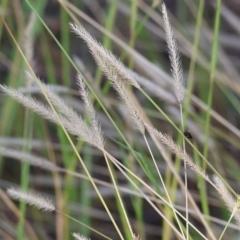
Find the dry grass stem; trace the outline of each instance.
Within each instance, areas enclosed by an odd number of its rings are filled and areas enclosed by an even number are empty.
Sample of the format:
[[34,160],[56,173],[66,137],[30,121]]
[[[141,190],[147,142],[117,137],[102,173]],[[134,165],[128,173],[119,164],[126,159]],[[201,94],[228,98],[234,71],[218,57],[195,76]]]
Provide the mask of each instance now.
[[30,191],[26,192],[22,190],[13,188],[6,189],[8,194],[12,199],[25,201],[26,203],[39,209],[43,211],[44,212],[50,212],[55,211],[55,207],[51,200],[52,199],[47,198],[35,193],[31,192]]
[[[143,181],[140,179],[134,174],[130,171],[123,165],[120,163],[113,157],[106,152],[109,157],[114,164],[122,173],[129,181],[134,187],[135,188],[139,191],[146,200],[153,208],[159,215],[160,216],[166,221],[175,233],[182,239],[183,239],[183,237],[176,227],[172,224],[169,220],[148,197],[142,190],[142,189],[138,187],[134,181],[127,175],[125,171],[127,171],[137,179],[148,188],[149,188],[152,190],[147,184],[145,185]],[[171,207],[172,207],[167,201],[166,203],[167,205]],[[124,168],[125,170],[121,169]],[[162,199],[161,196],[160,199]]]
[[94,58],[97,63],[102,69],[106,76],[111,80],[117,75],[122,79],[124,79],[130,84],[134,86],[140,90],[140,86],[134,78],[129,70],[114,56],[111,52],[106,49],[83,28],[71,23],[70,22],[70,26],[74,33],[81,37],[87,44]]

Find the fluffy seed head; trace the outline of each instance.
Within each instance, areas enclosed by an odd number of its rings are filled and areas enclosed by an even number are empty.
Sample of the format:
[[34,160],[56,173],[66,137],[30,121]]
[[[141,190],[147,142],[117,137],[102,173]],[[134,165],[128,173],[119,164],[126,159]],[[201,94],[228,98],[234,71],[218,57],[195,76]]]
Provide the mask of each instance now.
[[216,175],[214,175],[213,178],[213,180],[217,187],[218,191],[222,198],[225,203],[230,211],[232,211],[236,205],[236,201],[225,186],[221,179]]
[[163,16],[164,26],[166,37],[167,46],[171,65],[171,70],[174,81],[174,91],[177,99],[179,103],[182,103],[184,99],[185,91],[184,83],[183,78],[183,74],[180,56],[178,50],[177,45],[171,26],[168,16],[165,4],[163,2],[162,7],[162,12]]
[[55,207],[51,200],[38,194],[29,191],[29,192],[14,188],[10,188],[6,190],[8,194],[12,199],[19,200],[21,200],[32,206],[33,206],[43,211],[44,212],[51,212],[55,210]]
[[140,90],[140,86],[134,78],[134,77],[128,69],[110,52],[106,49],[95,39],[83,28],[71,23],[70,22],[70,26],[73,32],[82,38],[87,44],[96,62],[108,78],[113,81],[112,77],[113,78],[117,75],[123,80],[125,80],[130,84],[134,86]]

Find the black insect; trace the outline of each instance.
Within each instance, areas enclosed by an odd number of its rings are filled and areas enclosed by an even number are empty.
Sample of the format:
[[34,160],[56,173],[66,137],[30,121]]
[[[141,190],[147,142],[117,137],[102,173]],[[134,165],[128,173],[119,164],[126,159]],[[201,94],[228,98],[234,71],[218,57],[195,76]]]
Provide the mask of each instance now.
[[189,133],[191,132],[185,131],[184,134],[187,138],[192,139],[192,135]]

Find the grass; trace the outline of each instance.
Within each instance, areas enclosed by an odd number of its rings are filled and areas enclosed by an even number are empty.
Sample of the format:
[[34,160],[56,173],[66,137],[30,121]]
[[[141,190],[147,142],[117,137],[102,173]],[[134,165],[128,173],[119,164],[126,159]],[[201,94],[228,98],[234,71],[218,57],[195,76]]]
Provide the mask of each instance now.
[[[83,4],[59,1],[60,13],[49,20],[47,11],[55,11],[46,2],[36,5],[27,0],[21,6],[19,1],[10,4],[3,0],[0,7],[3,12],[0,28],[0,40],[3,45],[0,61],[8,60],[6,73],[0,72],[4,80],[0,90],[8,95],[1,95],[1,132],[0,165],[1,183],[6,191],[0,192],[0,199],[8,210],[1,213],[0,236],[6,239],[107,239],[228,239],[239,233],[238,164],[237,160],[239,131],[230,115],[238,119],[238,79],[228,80],[229,76],[237,76],[236,63],[224,73],[221,66],[231,62],[227,49],[220,45],[221,35],[226,30],[221,25],[220,9],[223,4],[218,0],[215,7],[203,2],[185,1],[177,6],[177,12],[173,11],[170,3],[166,1],[167,9],[162,13],[164,6],[157,2],[148,5],[142,1],[123,2],[117,0],[102,6],[100,2],[92,1],[92,9]],[[56,213],[42,213],[24,204],[31,203],[41,210],[45,205],[44,195],[52,201],[51,209]],[[14,199],[20,200],[19,210],[13,208],[7,194]],[[212,24],[204,14],[215,11],[215,20]],[[35,14],[35,24],[28,20],[30,10]],[[190,131],[193,139],[184,137],[184,130]],[[39,76],[47,83],[52,84],[52,90],[48,89]],[[36,94],[29,93],[32,86],[38,89]],[[15,91],[20,87],[28,92],[22,93]],[[102,39],[102,46],[93,38]],[[4,13],[4,9],[11,10],[10,15]],[[16,183],[20,188],[8,188]],[[59,88],[60,84],[66,86],[64,91]],[[52,24],[50,20],[57,20],[59,24]],[[188,11],[190,16],[180,16]],[[14,212],[15,218],[10,217],[10,212]],[[8,226],[16,226],[11,232]],[[37,190],[34,194],[27,189]],[[207,81],[201,76],[209,76]],[[123,64],[114,55],[120,57]],[[191,27],[195,26],[195,34]],[[165,40],[164,27],[167,36]]]

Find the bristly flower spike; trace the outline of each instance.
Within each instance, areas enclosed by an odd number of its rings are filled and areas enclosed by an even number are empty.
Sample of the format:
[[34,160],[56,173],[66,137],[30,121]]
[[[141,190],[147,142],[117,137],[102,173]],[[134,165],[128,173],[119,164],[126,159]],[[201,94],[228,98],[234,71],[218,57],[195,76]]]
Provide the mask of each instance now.
[[141,88],[131,72],[109,51],[106,49],[95,39],[83,28],[78,26],[75,24],[70,23],[70,26],[73,32],[83,39],[87,44],[93,57],[98,65],[109,79],[114,82],[114,77],[117,75],[120,79],[124,80],[135,87],[139,89]]
[[48,198],[44,197],[40,195],[29,191],[27,192],[20,189],[12,188],[8,188],[7,191],[8,195],[13,199],[17,200],[21,200],[32,206],[33,206],[43,211],[44,212],[50,212],[55,211],[55,207],[51,200]]
[[167,45],[171,66],[171,70],[174,81],[174,91],[177,99],[180,104],[183,102],[185,93],[185,89],[183,77],[183,72],[182,68],[181,59],[178,50],[176,40],[173,33],[170,22],[168,16],[165,4],[163,2],[162,6],[162,10],[164,25],[165,32]]

